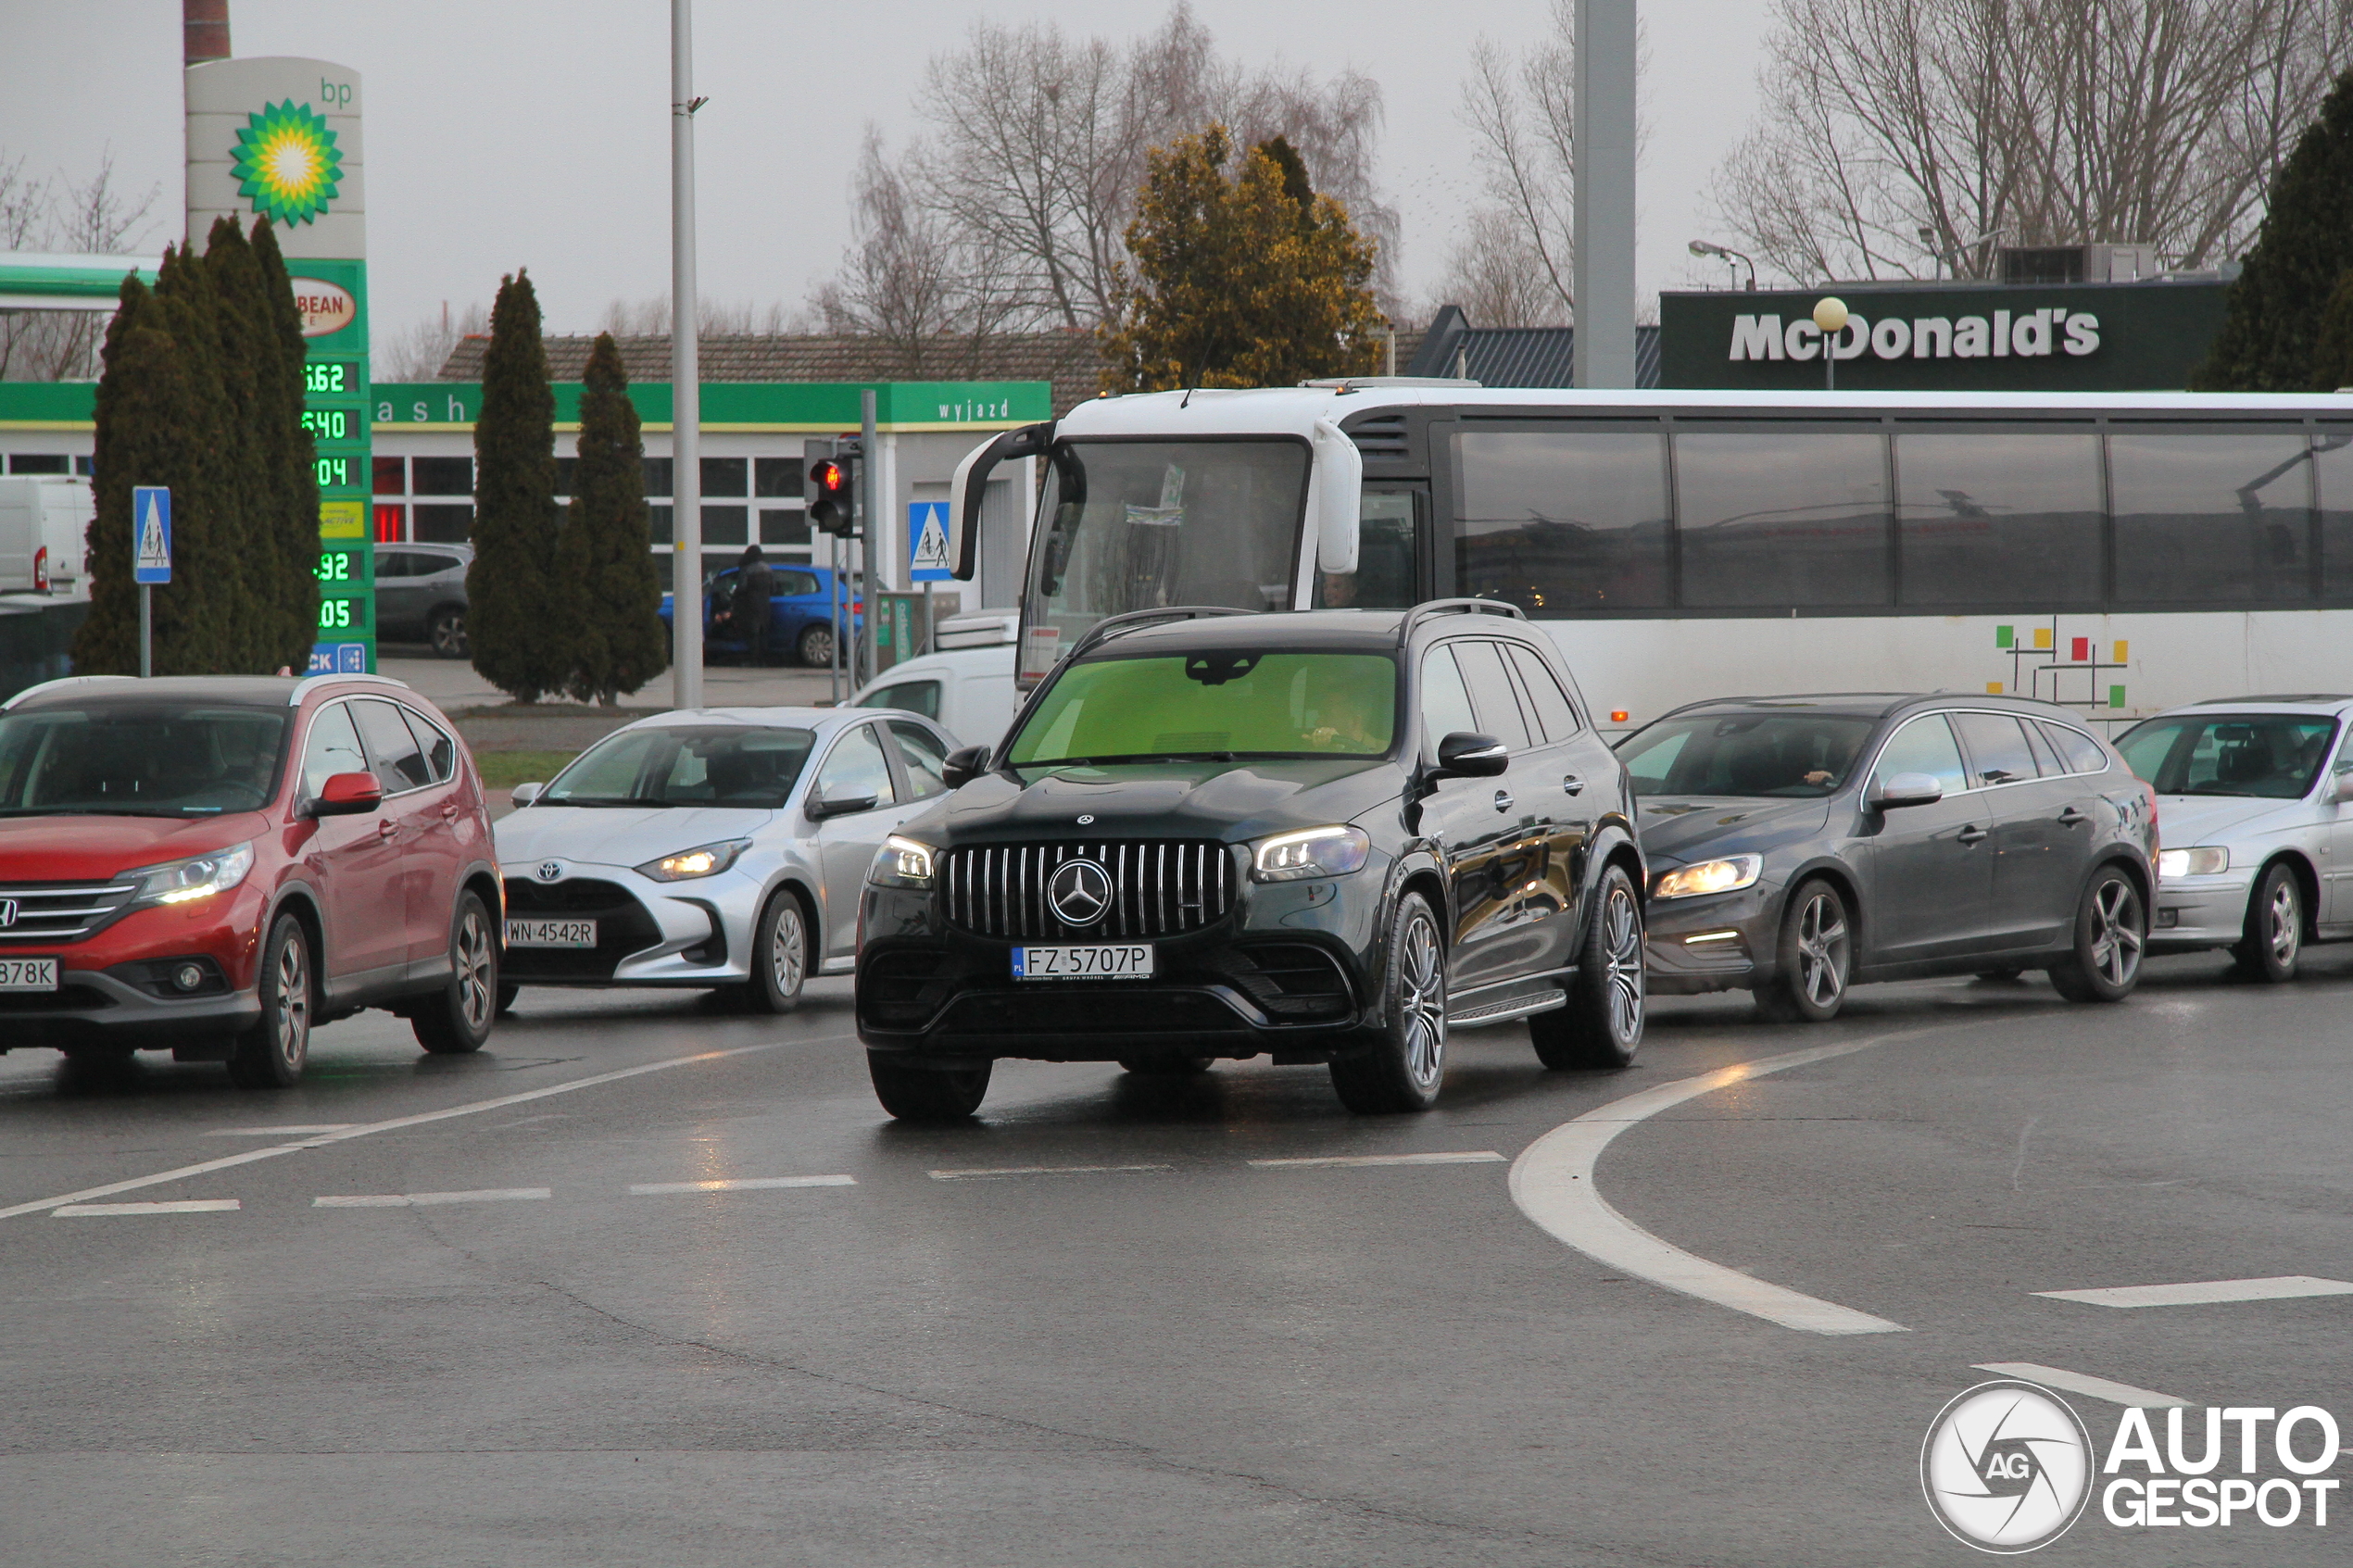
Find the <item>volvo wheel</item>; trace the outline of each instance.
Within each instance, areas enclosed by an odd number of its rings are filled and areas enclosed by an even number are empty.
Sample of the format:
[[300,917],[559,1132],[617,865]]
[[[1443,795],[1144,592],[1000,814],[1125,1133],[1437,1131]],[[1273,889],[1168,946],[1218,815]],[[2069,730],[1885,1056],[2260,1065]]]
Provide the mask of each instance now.
[[1633,881],[1621,867],[1605,868],[1590,924],[1579,951],[1579,972],[1566,1007],[1529,1017],[1529,1029],[1538,1060],[1548,1069],[1616,1069],[1630,1064],[1641,1044],[1646,1014],[1645,924]]
[[2248,907],[2242,941],[2233,949],[2239,970],[2250,978],[2275,985],[2294,979],[2298,967],[2304,923],[2302,887],[2292,868],[2284,862],[2271,865],[2259,881]]
[[1778,975],[1756,992],[1757,1006],[1768,1015],[1783,1022],[1821,1022],[1835,1017],[1843,1005],[1852,970],[1852,923],[1843,897],[1830,882],[1817,879],[1801,884],[1786,904],[1778,944]]
[[236,1037],[227,1064],[230,1078],[243,1088],[291,1087],[305,1071],[314,1000],[311,955],[307,930],[294,914],[278,915],[263,948],[257,989],[262,1015]]
[[1337,1094],[1348,1110],[1363,1115],[1427,1110],[1436,1100],[1443,1075],[1446,1041],[1446,956],[1441,925],[1422,896],[1409,892],[1400,898],[1390,926],[1385,968],[1383,1022],[1370,1044],[1331,1061],[1329,1070]]
[[478,1050],[489,1036],[498,1007],[498,948],[484,902],[477,894],[461,892],[453,918],[449,944],[450,973],[442,989],[413,1002],[409,1012],[412,1033],[422,1048],[432,1054],[465,1054]]
[[2110,862],[2096,871],[2080,901],[2070,952],[2049,967],[2049,978],[2063,997],[2077,1002],[2115,1002],[2129,995],[2136,984],[2146,940],[2147,912],[2136,884],[2121,867]]

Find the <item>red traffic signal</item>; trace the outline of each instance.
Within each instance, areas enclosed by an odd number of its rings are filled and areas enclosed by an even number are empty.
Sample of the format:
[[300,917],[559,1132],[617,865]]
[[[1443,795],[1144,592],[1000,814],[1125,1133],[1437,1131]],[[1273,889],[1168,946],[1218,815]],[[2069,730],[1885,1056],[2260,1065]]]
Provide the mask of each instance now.
[[813,527],[827,533],[845,535],[852,531],[852,477],[849,465],[835,458],[824,458],[809,465],[806,473],[809,520]]

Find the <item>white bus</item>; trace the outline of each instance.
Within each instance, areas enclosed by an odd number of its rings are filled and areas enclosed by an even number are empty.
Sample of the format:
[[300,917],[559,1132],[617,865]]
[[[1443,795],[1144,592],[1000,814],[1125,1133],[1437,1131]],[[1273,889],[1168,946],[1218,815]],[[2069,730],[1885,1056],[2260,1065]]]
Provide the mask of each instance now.
[[1577,392],[1376,378],[1294,388],[1138,395],[1089,402],[1056,422],[1009,432],[968,457],[954,486],[951,549],[968,575],[977,544],[968,524],[990,469],[1009,456],[1045,458],[1023,604],[1020,674],[1029,685],[1100,617],[1166,605],[1209,604],[1270,610],[1478,596],[1515,603],[1558,641],[1589,696],[1618,730],[1702,696],[1844,690],[2001,692],[2059,700],[2108,725],[2208,696],[2353,690],[2353,396],[2292,395]]

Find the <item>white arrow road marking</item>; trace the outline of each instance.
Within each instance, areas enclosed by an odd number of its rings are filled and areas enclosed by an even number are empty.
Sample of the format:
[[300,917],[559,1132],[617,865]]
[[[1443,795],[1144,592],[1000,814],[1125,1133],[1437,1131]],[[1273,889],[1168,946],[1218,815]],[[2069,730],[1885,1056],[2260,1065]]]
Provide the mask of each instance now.
[[2144,1408],[2190,1407],[2191,1401],[2094,1376],[2033,1363],[1978,1363],[1974,1369],[2078,1394],[2122,1406]]
[[1765,1075],[1856,1052],[1879,1045],[1936,1032],[1918,1029],[1787,1053],[1666,1084],[1598,1108],[1542,1135],[1522,1152],[1510,1172],[1512,1199],[1528,1218],[1569,1247],[1635,1277],[1793,1329],[1828,1335],[1908,1332],[1901,1324],[1778,1286],[1687,1252],[1627,1220],[1600,1195],[1592,1180],[1598,1157],[1626,1129],[1688,1100]]

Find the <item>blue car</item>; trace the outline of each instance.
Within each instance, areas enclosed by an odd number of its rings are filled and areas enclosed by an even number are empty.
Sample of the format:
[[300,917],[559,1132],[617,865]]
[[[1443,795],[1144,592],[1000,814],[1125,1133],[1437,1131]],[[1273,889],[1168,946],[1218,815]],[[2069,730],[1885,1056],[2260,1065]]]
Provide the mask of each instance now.
[[[793,657],[805,666],[828,667],[833,658],[832,597],[835,573],[828,568],[772,565],[771,626],[768,646],[771,659]],[[746,641],[733,627],[714,619],[731,608],[738,569],[732,567],[712,574],[704,583],[705,660],[723,655],[742,657]],[[666,625],[673,616],[673,595],[663,595],[660,613]],[[863,623],[854,604],[844,608],[854,630]]]

